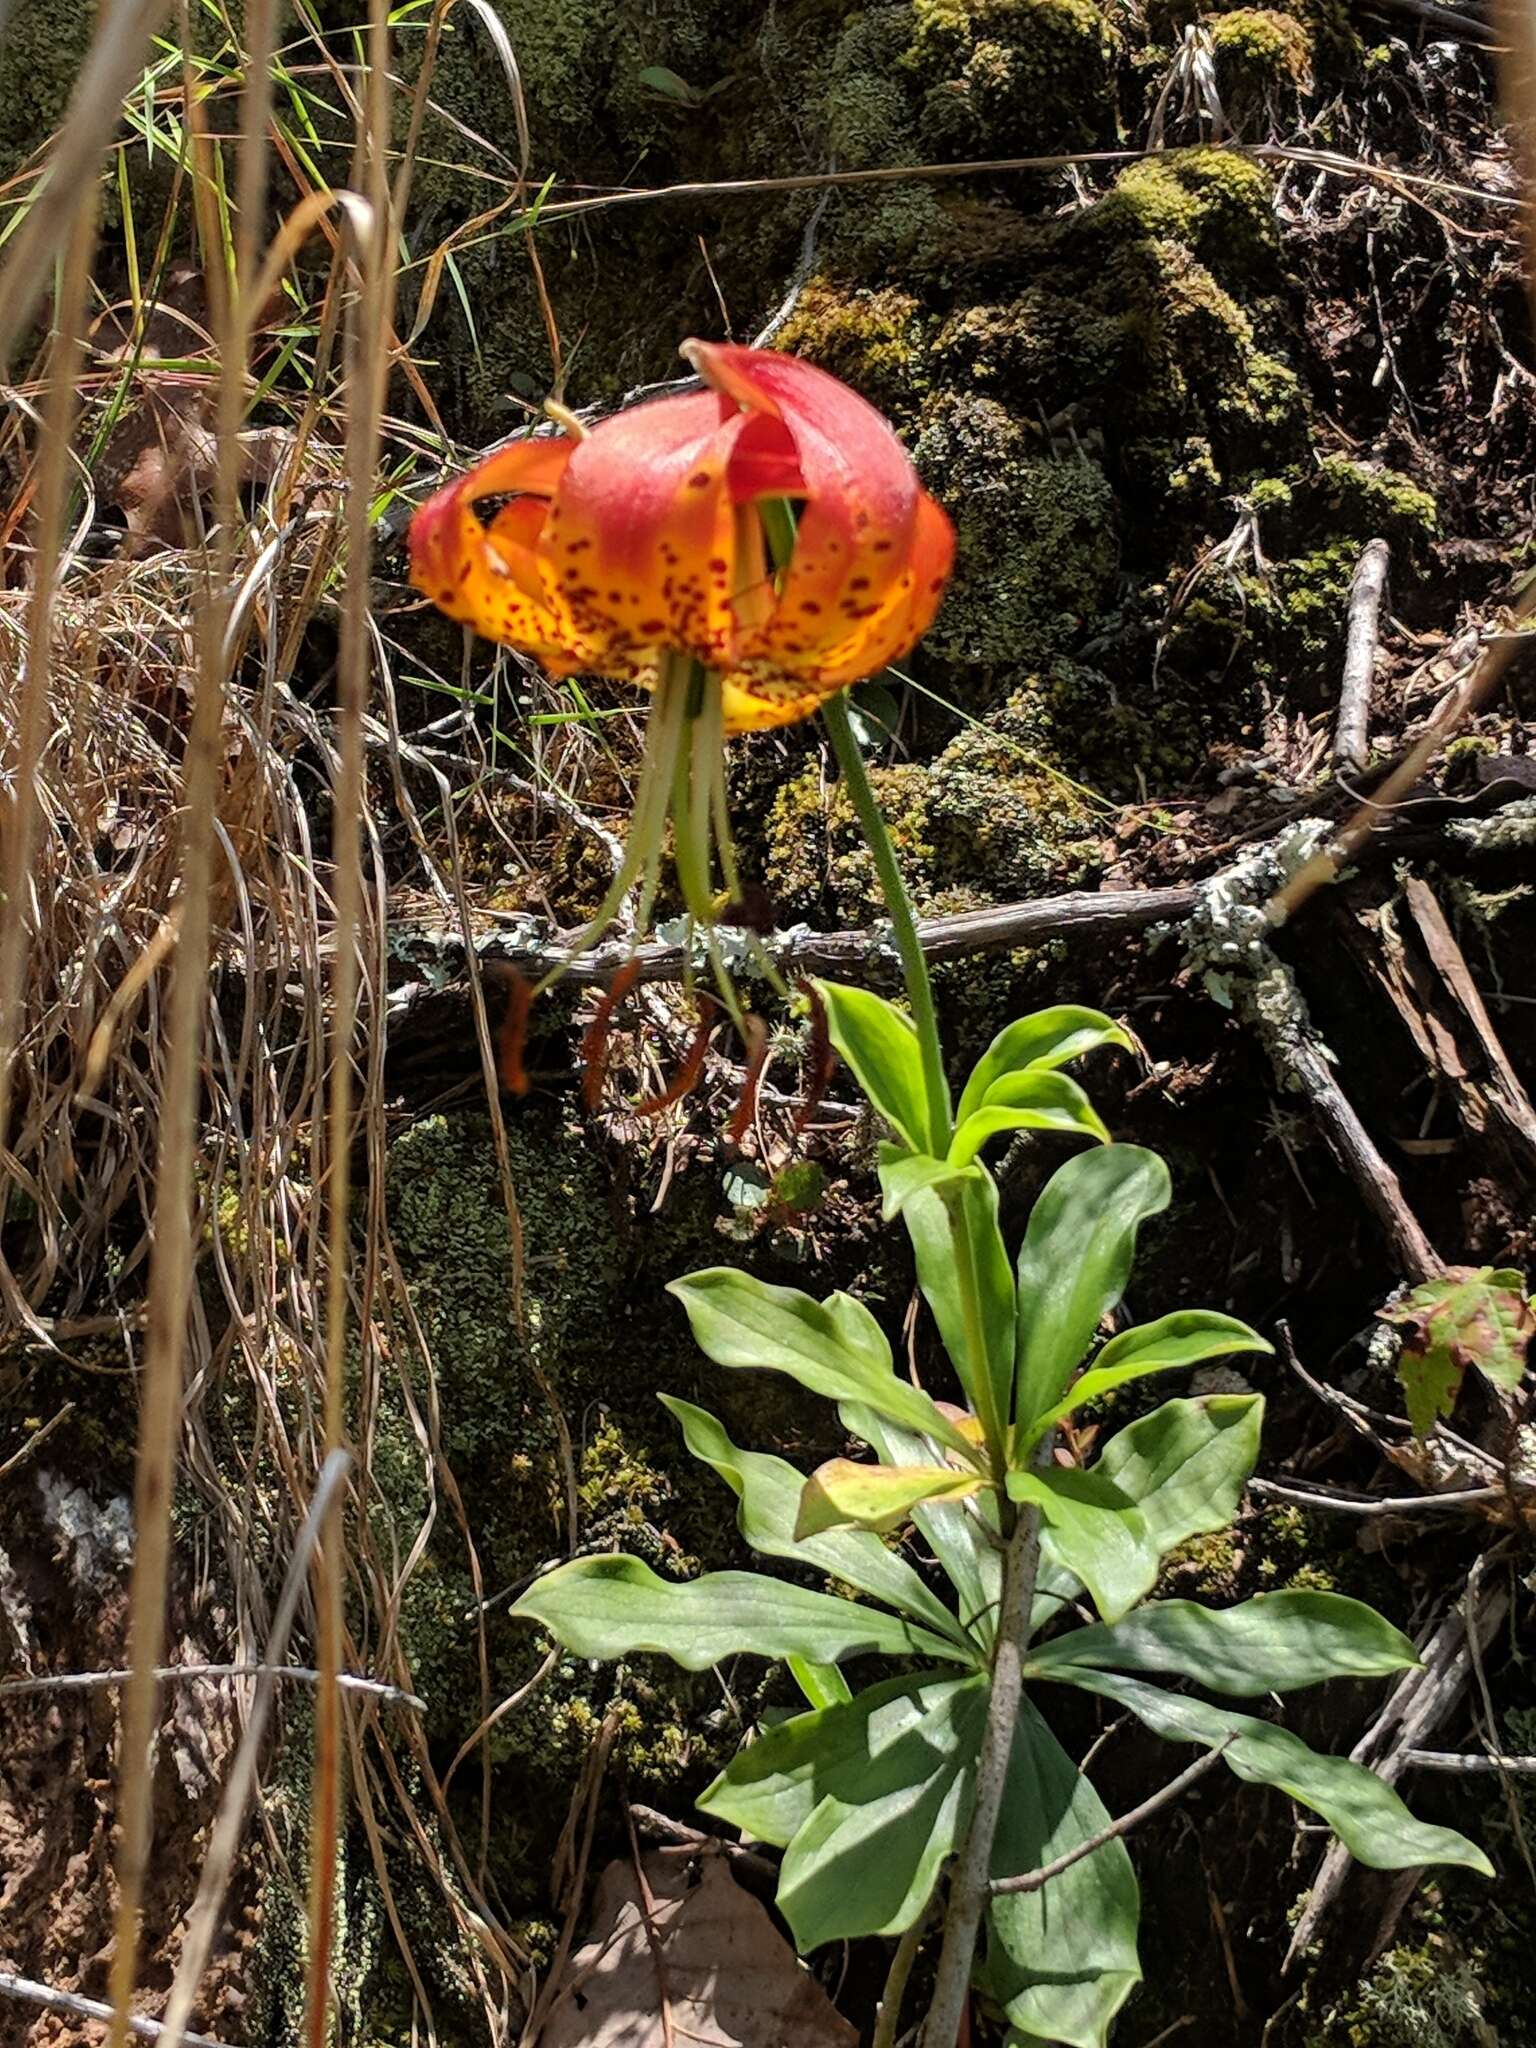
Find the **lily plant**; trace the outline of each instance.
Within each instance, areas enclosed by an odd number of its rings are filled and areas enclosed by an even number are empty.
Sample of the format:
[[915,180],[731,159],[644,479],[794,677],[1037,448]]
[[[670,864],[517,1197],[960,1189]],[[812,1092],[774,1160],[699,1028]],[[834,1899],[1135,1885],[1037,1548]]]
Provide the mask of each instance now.
[[[960,1401],[938,1400],[900,1373],[870,1309],[844,1292],[823,1301],[720,1267],[672,1283],[702,1349],[723,1370],[777,1371],[835,1404],[843,1430],[874,1457],[839,1457],[806,1476],[778,1456],[738,1447],[708,1410],[664,1395],[690,1449],[730,1487],[747,1544],[800,1578],[731,1570],[674,1582],[626,1554],[577,1557],[536,1580],[512,1609],[583,1658],[660,1653],[695,1671],[743,1653],[787,1661],[808,1709],[755,1735],[701,1797],[703,1810],[784,1851],[777,1899],[801,1951],[853,1936],[901,1936],[874,2039],[892,2048],[908,1971],[935,1904],[943,1929],[923,2048],[955,2048],[972,1985],[1006,2017],[1009,2043],[1099,2048],[1138,1978],[1136,1880],[1122,1834],[1044,1712],[1053,1688],[1086,1692],[1317,1812],[1361,1861],[1388,1869],[1450,1862],[1490,1874],[1483,1852],[1456,1832],[1417,1820],[1387,1784],[1351,1761],[1317,1753],[1271,1718],[1228,1706],[1340,1678],[1386,1678],[1416,1663],[1412,1643],[1368,1606],[1328,1592],[1278,1591],[1221,1611],[1153,1595],[1167,1553],[1232,1521],[1260,1448],[1259,1393],[1174,1397],[1112,1434],[1089,1463],[1077,1412],[1136,1381],[1270,1346],[1229,1314],[1189,1309],[1113,1332],[1141,1225],[1171,1199],[1166,1166],[1142,1147],[1115,1143],[1068,1064],[1129,1036],[1104,1014],[1065,1005],[1022,1018],[999,1033],[953,1100],[921,939],[841,692],[909,650],[935,614],[952,561],[953,532],[880,415],[826,373],[772,352],[693,342],[684,347],[705,389],[628,409],[593,429],[515,443],[430,499],[411,529],[414,580],[451,617],[533,654],[557,677],[591,669],[655,692],[625,856],[608,897],[575,948],[593,945],[637,882],[646,924],[669,818],[684,903],[706,937],[738,883],[725,803],[722,738],[820,713],[879,875],[906,981],[907,1008],[864,989],[817,983],[830,1037],[890,1132],[878,1156],[885,1222],[903,1225]],[[1048,1179],[1011,1256],[985,1151],[998,1137],[1033,1132],[1087,1142]],[[845,1668],[871,1658],[884,1670],[856,1692]]]

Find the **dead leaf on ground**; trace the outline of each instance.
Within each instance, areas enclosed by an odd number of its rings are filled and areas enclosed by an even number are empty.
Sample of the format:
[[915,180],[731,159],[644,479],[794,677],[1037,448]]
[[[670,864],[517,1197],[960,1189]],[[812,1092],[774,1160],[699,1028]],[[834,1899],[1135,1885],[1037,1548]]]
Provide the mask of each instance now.
[[692,1865],[652,1854],[642,1862],[655,1913],[648,1934],[636,1866],[626,1859],[612,1862],[597,1881],[590,1942],[571,1959],[566,1987],[539,2038],[539,2048],[761,2048],[856,2048],[858,2032],[839,2015],[815,1978],[801,1965],[762,1905],[735,1882],[721,1857],[707,1856]]

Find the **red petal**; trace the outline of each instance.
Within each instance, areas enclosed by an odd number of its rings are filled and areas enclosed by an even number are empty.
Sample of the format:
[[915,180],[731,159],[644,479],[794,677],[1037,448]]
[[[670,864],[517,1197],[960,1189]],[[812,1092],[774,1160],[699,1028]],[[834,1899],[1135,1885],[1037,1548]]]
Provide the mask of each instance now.
[[714,666],[728,660],[733,636],[733,512],[726,474],[746,419],[738,412],[723,417],[719,398],[703,393],[651,401],[604,420],[573,452],[540,542],[559,593],[586,634],[604,644],[599,666],[611,673],[636,674],[658,645],[679,648]]

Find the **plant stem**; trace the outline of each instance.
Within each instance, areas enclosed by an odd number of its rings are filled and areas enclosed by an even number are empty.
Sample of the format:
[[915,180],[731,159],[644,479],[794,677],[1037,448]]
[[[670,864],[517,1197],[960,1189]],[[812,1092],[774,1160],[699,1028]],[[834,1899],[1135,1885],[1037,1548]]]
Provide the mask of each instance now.
[[932,1896],[901,1938],[892,1960],[880,2001],[876,2027],[870,2048],[895,2048],[905,1990],[932,1915],[933,1901]]
[[826,699],[821,713],[830,734],[842,776],[875,864],[903,967],[907,993],[921,1048],[929,1122],[929,1151],[938,1158],[946,1156],[952,1132],[951,1103],[927,964],[919,939],[909,897],[850,721],[844,692]]
[[944,1935],[933,1996],[922,2038],[923,2048],[955,2048],[968,1993],[976,1943],[989,1897],[992,1847],[1001,1808],[1023,1688],[1023,1667],[1039,1559],[1039,1510],[1027,1506],[1018,1513],[1007,1551],[1002,1602],[994,1653],[991,1694],[978,1762],[975,1800],[970,1824],[951,1879]]

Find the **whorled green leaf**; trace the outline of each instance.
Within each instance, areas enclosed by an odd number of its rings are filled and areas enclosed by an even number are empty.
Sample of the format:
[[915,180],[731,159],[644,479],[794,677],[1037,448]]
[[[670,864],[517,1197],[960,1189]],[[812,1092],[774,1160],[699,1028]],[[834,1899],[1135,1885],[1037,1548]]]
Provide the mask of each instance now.
[[1007,1489],[1013,1500],[1037,1504],[1051,1531],[1054,1556],[1084,1583],[1104,1621],[1115,1622],[1147,1594],[1157,1577],[1160,1555],[1149,1535],[1141,1510],[1104,1475],[1100,1466],[1086,1471],[1049,1466],[1036,1470],[1008,1472]]
[[950,1162],[923,1152],[915,1152],[883,1139],[878,1146],[879,1176],[882,1193],[882,1220],[888,1223],[896,1220],[912,1197],[937,1182],[947,1179],[956,1170]]
[[1127,1280],[1140,1224],[1168,1204],[1171,1192],[1167,1167],[1155,1154],[1138,1147],[1114,1144],[1072,1157],[1053,1174],[1032,1210],[1018,1262],[1016,1411],[1022,1442],[1038,1419],[1061,1399],[1069,1378],[1083,1358],[1103,1317],[1119,1302]]
[[[1027,2041],[1063,2044],[1063,2048],[1104,2048],[1110,2025],[1141,1976],[1136,1943],[1140,1893],[1124,1842],[1116,1838],[1075,1863],[1037,1892],[998,1896],[990,1903],[977,1979]],[[993,1878],[1018,1875],[1041,1868],[1101,1832],[1111,1819],[1095,1791],[1026,1697],[1020,1707],[991,1867]]]
[[789,1463],[769,1454],[740,1451],[718,1420],[702,1408],[664,1394],[659,1398],[681,1425],[690,1453],[711,1466],[738,1496],[737,1522],[745,1538],[758,1552],[810,1566],[890,1606],[966,1647],[968,1642],[958,1622],[910,1564],[868,1531],[846,1530],[802,1538],[795,1533],[805,1475]]
[[1453,1410],[1466,1370],[1476,1368],[1498,1387],[1512,1393],[1521,1383],[1536,1320],[1521,1272],[1513,1269],[1454,1267],[1413,1289],[1401,1302],[1380,1311],[1382,1318],[1402,1328],[1402,1347],[1397,1366],[1414,1432],[1421,1438]]
[[851,1529],[880,1532],[894,1529],[909,1520],[915,1506],[957,1502],[979,1491],[984,1481],[973,1471],[958,1471],[952,1466],[890,1466],[840,1458],[827,1461],[804,1481],[795,1527],[796,1539],[802,1541],[826,1532]]
[[1101,1045],[1114,1044],[1134,1050],[1134,1042],[1126,1031],[1100,1012],[1076,1006],[1064,1005],[1045,1009],[1011,1023],[1000,1032],[976,1064],[962,1094],[956,1120],[962,1121],[984,1104],[994,1086],[1012,1074],[1032,1068],[1055,1068]]
[[[983,1105],[966,1116],[959,1125],[950,1146],[949,1157],[951,1164],[967,1166],[992,1136],[1033,1128],[1089,1138],[1107,1145],[1111,1136],[1082,1088],[1065,1075],[1046,1068],[1036,1068],[1007,1078]],[[999,1099],[999,1091],[1006,1089],[1006,1100]]]
[[1433,1864],[1456,1864],[1492,1877],[1492,1867],[1482,1850],[1454,1830],[1417,1820],[1389,1786],[1367,1769],[1347,1759],[1317,1753],[1290,1731],[1253,1717],[1189,1697],[1169,1694],[1130,1676],[1064,1665],[1048,1676],[1101,1696],[1134,1713],[1147,1727],[1166,1740],[1216,1746],[1227,1742],[1222,1761],[1247,1783],[1272,1785],[1321,1815],[1354,1857],[1373,1868],[1404,1869]]
[[972,1410],[980,1418],[989,1443],[1000,1444],[1006,1431],[1013,1369],[1014,1281],[999,1224],[997,1188],[990,1174],[975,1163],[913,1193],[902,1211],[913,1247],[919,1285]]
[[[1001,1583],[1002,1546],[995,1494],[988,1489],[962,1505],[958,1512],[914,1508],[913,1520],[955,1589],[959,1604],[959,1619],[969,1634],[987,1650],[993,1641]],[[921,1441],[854,1403],[844,1403],[838,1410],[845,1427],[889,1463],[911,1462],[922,1455]]]
[[970,1457],[974,1449],[923,1391],[895,1375],[889,1344],[874,1317],[856,1298],[840,1293],[821,1304],[798,1290],[772,1285],[738,1269],[726,1267],[702,1270],[669,1283],[667,1291],[684,1305],[696,1343],[715,1363],[731,1368],[779,1371],[826,1399],[858,1401],[871,1406],[906,1428]]
[[928,1128],[928,1110],[921,1049],[912,1019],[890,1002],[870,991],[819,980],[814,984],[825,1008],[829,1036],[868,1098],[913,1152],[939,1150]]
[[[1264,1404],[1261,1396],[1221,1395],[1173,1400],[1115,1434],[1092,1469],[1103,1474],[1140,1509],[1150,1541],[1161,1557],[1194,1535],[1228,1528],[1236,1515],[1244,1486],[1258,1456]],[[1054,1532],[1047,1527],[1042,1537],[1042,1576],[1032,1619],[1032,1634],[1042,1629],[1080,1588],[1058,1553]]]
[[1047,1430],[1084,1403],[1135,1380],[1162,1371],[1188,1369],[1211,1358],[1245,1352],[1273,1353],[1273,1346],[1238,1319],[1210,1310],[1182,1310],[1124,1331],[1109,1341],[1064,1397],[1029,1427],[1018,1449],[1022,1457]]
[[1335,1678],[1385,1678],[1417,1664],[1412,1642],[1364,1603],[1331,1593],[1290,1589],[1256,1596],[1229,1609],[1213,1610],[1182,1599],[1145,1604],[1113,1626],[1087,1627],[1062,1635],[1033,1654],[1029,1668],[1034,1675],[1046,1676],[1064,1664],[1187,1678],[1215,1692],[1244,1697],[1304,1688]]
[[1224,1530],[1235,1518],[1244,1488],[1258,1458],[1264,1411],[1262,1395],[1224,1394],[1171,1400],[1113,1435],[1093,1467],[1138,1505],[1153,1545],[1163,1555],[1195,1535]]
[[776,1660],[796,1656],[812,1663],[835,1663],[859,1654],[919,1656],[964,1663],[971,1655],[960,1644],[897,1615],[747,1572],[716,1572],[688,1582],[666,1582],[633,1556],[619,1554],[574,1559],[535,1581],[509,1610],[513,1617],[539,1623],[577,1656],[608,1660],[649,1651],[666,1656],[689,1670],[703,1670],[735,1654],[750,1653]]
[[970,1815],[975,1765],[990,1686],[983,1673],[960,1679],[928,1672],[871,1687],[850,1702],[781,1722],[739,1753],[699,1799],[700,1807],[758,1839],[787,1847],[777,1899],[802,1952],[833,1939],[902,1931],[925,1905],[943,1859],[954,1849]]

